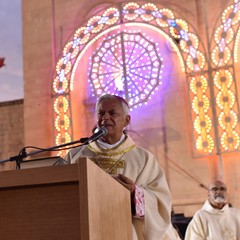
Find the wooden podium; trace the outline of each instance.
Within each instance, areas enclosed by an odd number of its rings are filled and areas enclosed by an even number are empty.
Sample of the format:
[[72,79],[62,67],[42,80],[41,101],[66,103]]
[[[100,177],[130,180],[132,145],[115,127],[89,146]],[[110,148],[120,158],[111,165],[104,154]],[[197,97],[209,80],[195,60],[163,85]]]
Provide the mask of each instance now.
[[84,158],[77,164],[7,171],[0,172],[0,240],[7,240],[94,240],[130,240],[132,236],[130,196],[130,192],[91,161],[88,159]]

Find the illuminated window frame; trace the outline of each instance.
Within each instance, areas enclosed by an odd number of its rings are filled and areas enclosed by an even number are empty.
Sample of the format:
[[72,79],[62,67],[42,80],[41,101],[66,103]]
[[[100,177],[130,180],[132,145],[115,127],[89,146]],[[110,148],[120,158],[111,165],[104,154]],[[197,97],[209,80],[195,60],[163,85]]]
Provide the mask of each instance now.
[[[171,10],[154,3],[141,3],[130,2],[124,3],[114,4],[96,15],[91,17],[79,28],[75,32],[73,36],[64,47],[63,52],[57,63],[53,79],[53,97],[55,136],[55,140],[56,144],[62,144],[72,140],[70,101],[70,93],[73,88],[74,75],[79,61],[90,45],[106,33],[115,29],[119,29],[122,24],[136,25],[143,24],[154,29],[158,29],[166,37],[178,54],[182,69],[186,73],[187,79],[187,83],[191,85],[199,76],[199,74],[204,76],[204,82],[206,90],[199,88],[197,92],[191,91],[190,96],[190,102],[194,110],[194,103],[198,103],[199,108],[204,103],[210,102],[208,74],[205,74],[208,69],[206,58],[206,53],[202,44],[194,28],[188,23],[182,19],[176,18],[174,14]],[[212,131],[212,112],[211,107],[207,108],[204,105],[198,112],[192,115],[194,134],[193,138],[194,142],[195,155],[204,154],[212,154],[216,151]],[[199,120],[201,127],[201,131],[199,131]],[[235,1],[236,6],[239,1]]]
[[213,89],[214,95],[213,97],[217,121],[216,130],[219,141],[218,142],[218,153],[240,150],[240,135],[238,119],[239,114],[238,95],[236,83],[237,83],[235,76],[235,64],[238,60],[237,52],[238,52],[239,37],[240,9],[240,4],[238,0],[236,0],[223,11],[214,32],[213,38],[211,41],[211,63],[212,69]]

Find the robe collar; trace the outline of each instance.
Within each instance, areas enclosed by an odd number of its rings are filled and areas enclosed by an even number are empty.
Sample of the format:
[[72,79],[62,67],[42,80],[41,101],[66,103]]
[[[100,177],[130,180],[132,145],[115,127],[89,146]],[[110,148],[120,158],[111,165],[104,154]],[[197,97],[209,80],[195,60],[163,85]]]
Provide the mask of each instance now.
[[202,208],[204,211],[214,214],[217,214],[218,213],[227,211],[229,209],[229,205],[227,204],[221,209],[217,209],[212,207],[212,206],[208,200],[206,200]]

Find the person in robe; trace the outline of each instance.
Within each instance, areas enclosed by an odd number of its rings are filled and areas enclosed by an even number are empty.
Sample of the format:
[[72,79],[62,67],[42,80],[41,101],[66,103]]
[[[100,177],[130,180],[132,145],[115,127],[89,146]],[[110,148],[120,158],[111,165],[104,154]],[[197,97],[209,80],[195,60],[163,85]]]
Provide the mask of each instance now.
[[96,104],[96,109],[97,125],[98,129],[104,127],[107,133],[95,141],[87,145],[81,146],[70,150],[66,156],[67,162],[76,163],[81,157],[88,157],[106,172],[112,175],[117,181],[128,189],[131,193],[132,219],[132,240],[175,240],[180,239],[177,234],[171,223],[171,197],[168,185],[162,170],[153,154],[145,149],[137,146],[129,135],[125,131],[131,120],[128,103],[122,98],[115,95],[105,94],[99,98]]
[[187,228],[184,240],[240,240],[240,210],[235,208],[230,207],[227,201],[227,187],[225,183],[219,180],[215,180],[209,185],[208,190],[208,197],[204,204],[202,208],[195,213]]

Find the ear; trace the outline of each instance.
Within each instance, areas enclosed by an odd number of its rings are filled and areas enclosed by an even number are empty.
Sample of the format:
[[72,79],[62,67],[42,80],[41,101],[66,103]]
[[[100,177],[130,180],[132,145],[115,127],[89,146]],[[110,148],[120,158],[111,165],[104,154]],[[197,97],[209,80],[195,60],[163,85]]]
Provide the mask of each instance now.
[[129,124],[131,119],[130,115],[126,115],[125,120],[124,128],[125,127],[129,125],[127,124]]
[[207,192],[207,197],[210,198],[210,191]]

